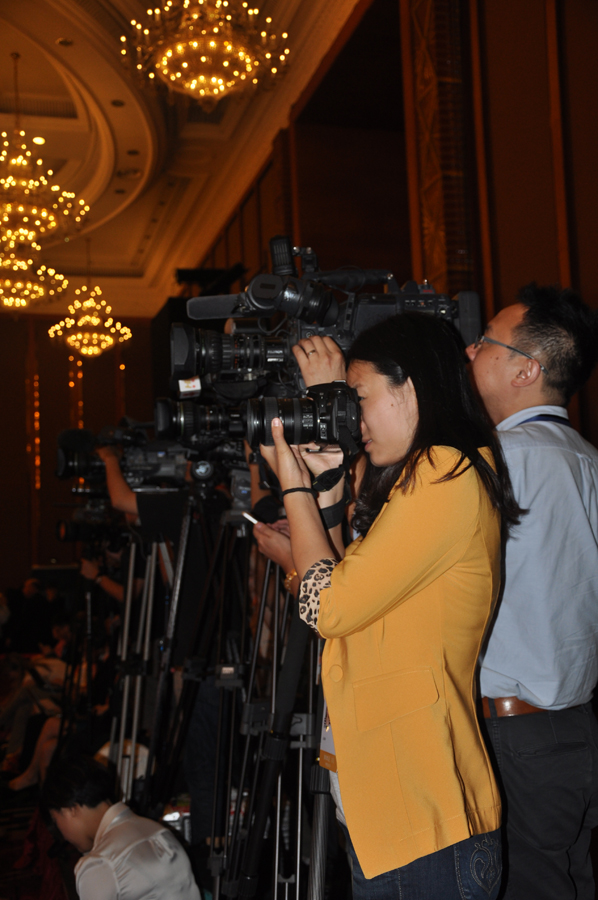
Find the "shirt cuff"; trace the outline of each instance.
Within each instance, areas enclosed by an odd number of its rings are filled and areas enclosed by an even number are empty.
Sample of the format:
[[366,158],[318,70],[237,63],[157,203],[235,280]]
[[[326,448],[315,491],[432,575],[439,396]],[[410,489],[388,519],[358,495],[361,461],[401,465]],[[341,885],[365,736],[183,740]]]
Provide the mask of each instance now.
[[320,598],[320,590],[330,587],[332,571],[338,563],[334,558],[323,558],[311,566],[304,575],[300,585],[298,598],[300,618],[318,633],[317,623],[319,614]]

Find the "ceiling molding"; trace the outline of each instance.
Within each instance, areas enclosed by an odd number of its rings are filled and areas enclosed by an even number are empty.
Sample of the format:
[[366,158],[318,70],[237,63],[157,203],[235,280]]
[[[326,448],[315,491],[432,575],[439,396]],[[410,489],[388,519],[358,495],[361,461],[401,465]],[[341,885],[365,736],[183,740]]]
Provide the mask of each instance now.
[[[190,101],[177,96],[170,106],[158,91],[143,91],[122,63],[119,37],[132,17],[139,17],[144,8],[137,0],[0,0],[0,17],[36,47],[40,73],[39,90],[29,92],[29,110],[23,117],[24,129],[46,130],[48,152],[65,161],[61,172],[68,181],[62,186],[75,190],[93,206],[84,231],[93,237],[94,273],[119,316],[154,316],[169,296],[179,291],[174,274],[176,268],[194,267],[201,260],[268,159],[276,133],[288,125],[290,113],[355,8],[358,0],[265,0],[262,13],[272,16],[277,33],[287,30],[291,52],[288,69],[273,89],[228,99],[215,116],[189,115]],[[43,258],[69,277],[69,291],[83,283],[83,244],[80,236],[47,247]],[[43,72],[48,61],[66,86],[61,108],[44,93]],[[1,112],[10,101],[11,85],[0,83],[0,124],[10,114]],[[77,117],[44,115],[43,110],[66,110],[69,102]],[[56,42],[61,38],[73,42],[67,47]]]

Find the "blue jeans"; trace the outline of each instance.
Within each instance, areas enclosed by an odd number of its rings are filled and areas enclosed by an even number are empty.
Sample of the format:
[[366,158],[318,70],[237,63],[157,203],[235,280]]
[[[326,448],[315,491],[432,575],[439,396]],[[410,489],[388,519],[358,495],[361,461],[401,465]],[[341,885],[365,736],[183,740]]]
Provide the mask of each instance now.
[[500,830],[474,836],[429,855],[420,858],[406,865],[370,879],[365,878],[346,829],[344,829],[352,872],[353,900],[496,900],[500,886],[502,863]]

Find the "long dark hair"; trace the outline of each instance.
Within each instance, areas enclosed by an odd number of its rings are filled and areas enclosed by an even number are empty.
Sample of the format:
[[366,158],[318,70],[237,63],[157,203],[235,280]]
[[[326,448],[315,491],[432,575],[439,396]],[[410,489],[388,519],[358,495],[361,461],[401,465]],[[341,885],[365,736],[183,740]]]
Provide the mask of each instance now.
[[[434,446],[443,445],[455,448],[461,455],[452,470],[440,480],[449,480],[458,476],[472,466],[476,469],[493,506],[499,511],[506,526],[517,524],[522,511],[514,498],[506,464],[492,427],[474,396],[465,366],[464,355],[458,336],[447,323],[422,313],[405,313],[386,320],[361,333],[348,351],[347,361],[369,362],[377,373],[385,376],[391,386],[401,386],[411,377],[418,403],[419,419],[411,446],[403,459],[389,466],[377,467],[368,460],[352,524],[364,536],[385,502],[392,487],[397,483],[405,493],[413,487],[418,464],[425,456],[434,464],[431,451]],[[479,451],[486,446],[492,451],[496,472]],[[468,460],[468,466],[462,467],[463,460]]]

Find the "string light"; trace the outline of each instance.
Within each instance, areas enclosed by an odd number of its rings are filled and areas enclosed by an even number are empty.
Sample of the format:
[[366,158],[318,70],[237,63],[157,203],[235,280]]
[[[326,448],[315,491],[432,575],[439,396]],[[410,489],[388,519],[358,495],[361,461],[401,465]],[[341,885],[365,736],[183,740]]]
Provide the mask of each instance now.
[[40,490],[41,486],[41,448],[40,425],[39,376],[39,374],[35,374],[33,378],[33,420],[34,442],[33,452],[34,472],[34,485],[36,490]]

